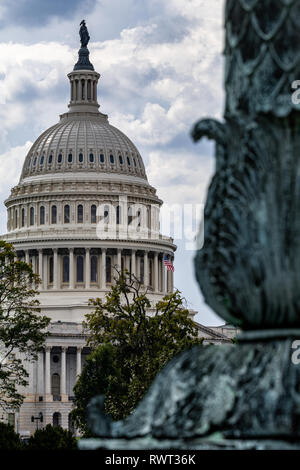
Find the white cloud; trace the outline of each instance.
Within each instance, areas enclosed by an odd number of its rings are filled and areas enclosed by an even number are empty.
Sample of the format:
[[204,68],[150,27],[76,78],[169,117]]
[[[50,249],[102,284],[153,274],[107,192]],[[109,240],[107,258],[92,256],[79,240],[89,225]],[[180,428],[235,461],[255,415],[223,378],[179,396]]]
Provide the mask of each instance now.
[[[10,150],[0,155],[0,198],[2,202],[9,196],[11,188],[18,183],[25,158],[33,142],[28,141],[22,146],[18,146],[10,148]],[[6,209],[4,205],[1,205],[0,212],[0,233],[5,233],[6,229],[6,222],[7,218],[6,213]]]
[[[98,86],[101,111],[109,115],[110,122],[126,133],[141,150],[146,162],[149,182],[157,188],[159,197],[169,204],[203,202],[207,186],[213,170],[212,151],[205,156],[200,154],[203,147],[197,146],[194,151],[184,148],[190,128],[196,120],[206,116],[219,117],[222,111],[223,94],[222,90],[223,70],[221,55],[223,44],[222,16],[224,0],[167,0],[146,0],[148,14],[144,7],[135,5],[134,0],[105,0],[100,2],[87,22],[92,30],[99,30],[97,42],[91,33],[90,58],[97,71],[102,75]],[[58,121],[58,115],[66,111],[69,93],[68,74],[77,60],[77,34],[74,30],[74,22],[62,18],[51,22],[42,29],[37,28],[29,32],[16,25],[12,26],[12,32],[19,42],[0,43],[0,144],[9,150],[0,156],[0,179],[2,200],[8,196],[9,190],[17,182],[25,156],[32,140],[48,127]],[[124,18],[109,19],[119,7]],[[6,208],[0,211],[3,222]],[[139,9],[139,21],[134,19]],[[57,41],[48,41],[49,36]]]
[[149,163],[146,169],[150,184],[158,189],[158,196],[169,204],[174,204],[178,203],[182,204],[189,203],[195,204],[204,202],[207,188],[213,173],[214,167],[214,160],[209,152],[206,156],[199,155],[199,146],[194,153],[170,151],[151,152],[149,156]]

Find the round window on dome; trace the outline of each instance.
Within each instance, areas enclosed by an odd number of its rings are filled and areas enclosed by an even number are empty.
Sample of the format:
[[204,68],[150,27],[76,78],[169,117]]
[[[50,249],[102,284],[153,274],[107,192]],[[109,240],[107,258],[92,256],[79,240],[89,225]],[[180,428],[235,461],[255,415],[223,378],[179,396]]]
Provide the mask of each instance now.
[[78,158],[79,163],[82,163],[83,161],[83,154],[81,153],[79,153]]
[[89,154],[89,159],[90,163],[94,163],[94,154],[92,153]]
[[110,161],[113,165],[114,163],[114,157],[111,153],[110,157]]
[[40,161],[40,165],[43,165],[44,163],[44,156],[43,154]]
[[104,163],[105,159],[104,154],[101,154],[99,155],[100,163]]
[[58,163],[61,163],[62,161],[62,154],[59,154],[57,160]]
[[48,164],[51,164],[53,159],[53,157],[51,154],[48,159]]
[[68,156],[68,163],[72,163],[72,157],[73,159],[72,154],[73,153],[69,153]]
[[123,159],[121,155],[119,155],[119,160],[120,164],[123,164]]

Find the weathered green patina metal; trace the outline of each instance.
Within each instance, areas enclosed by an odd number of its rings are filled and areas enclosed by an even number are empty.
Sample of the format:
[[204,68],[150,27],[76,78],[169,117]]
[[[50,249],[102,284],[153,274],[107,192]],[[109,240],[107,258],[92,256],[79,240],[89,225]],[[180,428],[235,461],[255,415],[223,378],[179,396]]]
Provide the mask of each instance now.
[[150,449],[300,449],[300,366],[292,358],[296,339],[300,337],[300,107],[293,102],[291,84],[300,77],[300,0],[227,0],[225,18],[226,25],[225,70],[226,104],[223,123],[208,119],[195,124],[192,135],[196,141],[204,136],[216,140],[216,171],[209,189],[205,210],[205,244],[195,257],[196,276],[206,301],[220,316],[245,330],[236,346],[226,345],[192,349],[173,359],[156,378],[148,393],[132,415],[122,422],[113,423],[103,414],[103,398],[96,397],[90,404],[89,421],[92,429],[101,439],[81,441],[80,448]]

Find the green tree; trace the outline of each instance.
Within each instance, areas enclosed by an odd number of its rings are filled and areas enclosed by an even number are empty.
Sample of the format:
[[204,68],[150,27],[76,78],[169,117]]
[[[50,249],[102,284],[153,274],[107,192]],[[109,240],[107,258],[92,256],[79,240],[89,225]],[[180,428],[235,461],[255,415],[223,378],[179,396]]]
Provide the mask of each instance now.
[[17,390],[17,386],[26,386],[28,374],[18,354],[21,353],[28,362],[37,359],[37,354],[44,342],[47,335],[46,328],[51,320],[45,316],[39,315],[39,302],[36,297],[38,293],[36,289],[40,279],[33,271],[31,266],[21,261],[17,260],[12,245],[0,240],[0,406],[4,409],[17,410],[23,402],[23,397]]
[[[148,389],[158,372],[175,354],[202,342],[198,337],[198,331],[185,306],[183,298],[178,290],[167,295],[152,308],[151,303],[147,296],[147,292],[136,278],[131,277],[126,271],[119,274],[104,301],[98,298],[90,301],[94,308],[93,312],[86,315],[86,321],[84,325],[88,333],[88,343],[94,350],[106,344],[111,344],[115,352],[112,355],[114,359],[113,363],[117,374],[112,372],[105,383],[98,384],[95,378],[102,371],[104,366],[100,364],[97,369],[88,362],[84,368],[85,378],[75,390],[75,406],[81,409],[81,420],[84,415],[83,411],[86,407],[87,395],[82,393],[84,385],[87,390],[90,386],[89,377],[93,375],[93,395],[104,393],[106,397],[105,402],[105,408],[114,419],[122,419],[132,412]],[[116,376],[120,385],[121,391],[113,387],[113,380]]]
[[36,430],[33,436],[30,437],[26,448],[29,450],[77,450],[77,441],[70,431],[64,429],[60,426],[54,427],[48,423],[45,428]]
[[20,438],[19,434],[15,433],[13,426],[9,424],[1,423],[0,424],[0,450],[22,450],[23,448],[23,444]]
[[74,408],[71,413],[71,419],[79,431],[87,437],[91,435],[88,430],[86,424],[86,413],[89,402],[95,395],[104,394],[109,398],[105,404],[106,412],[114,417],[114,410],[120,408],[127,391],[127,384],[123,382],[123,378],[118,359],[118,349],[114,346],[110,344],[104,344],[100,346],[88,356],[79,378],[74,388]]

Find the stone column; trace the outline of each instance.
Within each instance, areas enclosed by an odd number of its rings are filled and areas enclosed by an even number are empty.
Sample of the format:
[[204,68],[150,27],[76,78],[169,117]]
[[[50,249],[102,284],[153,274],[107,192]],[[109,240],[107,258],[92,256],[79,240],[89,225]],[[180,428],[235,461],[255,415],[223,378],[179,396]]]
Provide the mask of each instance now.
[[84,99],[86,101],[88,100],[87,91],[87,85],[88,81],[89,80],[85,79],[84,84],[84,96],[85,94]]
[[69,251],[69,287],[70,289],[74,289],[75,285],[75,278],[74,259],[74,248],[70,248]]
[[144,286],[147,287],[149,286],[149,272],[148,255],[148,251],[144,251]]
[[158,254],[156,251],[154,254],[154,291],[157,292],[158,292],[159,288],[158,290]]
[[164,253],[162,253],[162,262],[161,271],[161,275],[162,283],[161,290],[164,294],[166,291],[166,290],[165,283],[166,285],[165,278],[166,278],[165,273],[165,271],[166,267],[165,269],[164,258]]
[[106,287],[106,249],[104,248],[102,248],[101,257],[101,270],[100,281],[101,289],[105,289]]
[[131,272],[133,276],[136,276],[136,250],[132,250],[131,253]]
[[118,249],[117,252],[117,267],[120,271],[121,269],[121,249]]
[[45,381],[44,374],[44,352],[42,351],[41,350],[38,354],[37,367],[37,379],[36,377],[37,383],[37,395],[40,396],[45,394],[45,385],[44,379]]
[[58,250],[59,249],[55,248],[53,250],[53,289],[58,289]]
[[48,255],[44,255],[46,256],[43,256],[43,289],[47,289],[48,283]]
[[38,252],[38,273],[41,280],[41,285],[40,283],[39,288],[40,290],[45,288],[44,285],[43,267],[43,253],[42,249],[39,249]]
[[85,253],[85,287],[86,289],[90,289],[91,268],[90,263],[90,248],[86,248]]
[[76,376],[78,377],[81,373],[81,357],[82,347],[77,347],[77,352],[76,369]]
[[62,401],[65,401],[66,399],[66,352],[67,348],[64,346],[62,346],[61,351],[61,389],[60,393],[62,397]]
[[49,399],[51,394],[51,377],[50,364],[50,360],[51,346],[46,346],[45,349],[45,391],[46,399],[50,400]]

